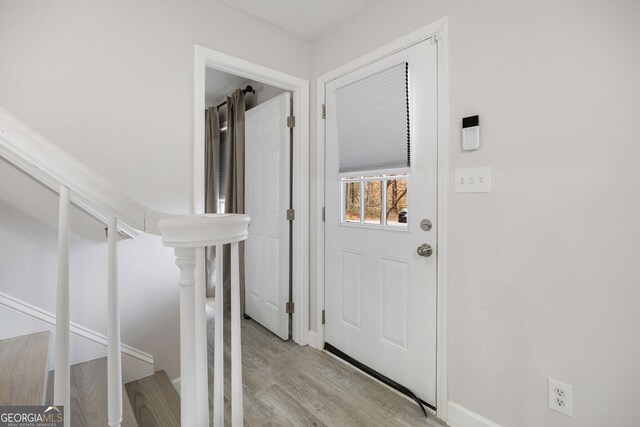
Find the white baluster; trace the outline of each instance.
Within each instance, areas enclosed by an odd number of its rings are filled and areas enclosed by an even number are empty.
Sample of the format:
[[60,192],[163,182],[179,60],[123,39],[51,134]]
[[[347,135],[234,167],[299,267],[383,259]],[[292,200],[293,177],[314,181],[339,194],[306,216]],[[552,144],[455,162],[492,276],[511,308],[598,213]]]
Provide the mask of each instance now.
[[123,412],[122,405],[122,381],[121,348],[118,279],[117,256],[117,240],[118,236],[117,219],[114,217],[110,217],[108,225],[108,256],[107,283],[108,287],[107,291],[108,307],[108,413],[110,426],[120,426]]
[[195,322],[194,308],[195,304],[195,248],[175,248],[176,264],[180,270],[180,322],[181,370],[181,426],[197,426],[196,421],[196,357]]
[[239,427],[243,425],[243,399],[242,376],[241,334],[241,319],[239,269],[239,243],[234,241],[231,245],[231,348],[231,376],[232,404],[232,427]]
[[[224,427],[224,298],[222,260],[223,242],[231,242],[232,332],[232,426],[241,427],[243,422],[242,381],[240,301],[239,242],[247,238],[250,217],[239,214],[223,214],[221,215],[192,215],[172,216],[159,220],[158,226],[162,233],[164,245],[174,247],[177,259],[176,263],[181,271],[180,285],[181,289],[181,403],[182,417],[181,422],[183,426],[206,427],[198,423],[200,419],[197,412],[199,403],[197,373],[199,364],[197,358],[197,344],[198,336],[203,336],[197,331],[196,321],[200,324],[201,314],[195,314],[198,308],[196,293],[196,251],[205,246],[216,245],[215,272],[215,334],[214,357],[214,410],[213,419],[215,427]],[[202,288],[199,282],[198,289]]]
[[214,314],[215,318],[214,355],[214,427],[220,427],[224,426],[224,332],[224,319],[223,266],[222,262],[223,244],[216,245],[215,269],[215,310]]
[[59,205],[58,246],[58,263],[56,321],[56,350],[54,388],[54,404],[64,406],[64,427],[70,427],[70,377],[69,354],[70,316],[69,300],[70,296],[69,287],[69,189],[63,185],[60,190]]
[[209,422],[208,401],[208,368],[207,355],[206,304],[206,262],[205,247],[196,248],[195,305],[195,314],[196,366],[196,396],[197,426],[208,426]]

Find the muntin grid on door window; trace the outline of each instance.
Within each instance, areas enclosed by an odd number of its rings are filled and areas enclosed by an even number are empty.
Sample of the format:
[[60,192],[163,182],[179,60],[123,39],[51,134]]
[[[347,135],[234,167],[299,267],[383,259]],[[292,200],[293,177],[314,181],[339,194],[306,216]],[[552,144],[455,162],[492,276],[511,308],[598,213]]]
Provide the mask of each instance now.
[[390,174],[372,175],[354,175],[342,176],[340,180],[342,201],[341,224],[355,226],[375,227],[401,230],[407,228],[408,214],[408,172]]

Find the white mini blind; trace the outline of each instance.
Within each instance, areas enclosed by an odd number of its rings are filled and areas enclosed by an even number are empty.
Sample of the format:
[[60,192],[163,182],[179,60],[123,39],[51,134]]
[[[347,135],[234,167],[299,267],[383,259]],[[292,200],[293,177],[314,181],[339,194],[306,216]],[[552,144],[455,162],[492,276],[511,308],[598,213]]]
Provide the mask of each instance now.
[[408,64],[404,62],[336,89],[337,131],[341,173],[404,167],[410,166],[410,139],[408,73]]
[[228,132],[225,124],[225,129],[220,132],[220,142],[219,165],[219,198],[224,200],[226,196],[225,192],[226,190],[227,172],[227,168],[228,136]]

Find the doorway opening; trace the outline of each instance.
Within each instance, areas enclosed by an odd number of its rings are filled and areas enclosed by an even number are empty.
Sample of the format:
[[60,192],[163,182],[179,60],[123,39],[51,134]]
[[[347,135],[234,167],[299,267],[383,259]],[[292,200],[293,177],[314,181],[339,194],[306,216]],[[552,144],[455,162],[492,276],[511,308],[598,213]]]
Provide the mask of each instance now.
[[[244,95],[245,107],[244,123],[245,143],[244,163],[245,171],[244,201],[247,213],[253,217],[250,232],[256,234],[247,241],[245,257],[246,284],[245,313],[283,339],[291,338],[298,345],[308,344],[308,184],[309,180],[308,159],[308,118],[309,86],[308,81],[201,46],[195,47],[194,120],[194,213],[205,213],[205,110],[222,104],[230,92],[251,87]],[[220,116],[220,155],[228,154],[221,147],[230,148],[229,142],[224,139],[230,135],[227,110],[224,106],[218,109]],[[224,193],[217,205],[221,209],[229,202]]]
[[[205,78],[206,123],[205,142],[206,169],[205,192],[207,200],[206,213],[244,213],[252,217],[249,238],[244,243],[241,262],[241,293],[245,317],[252,319],[282,339],[287,341],[291,336],[291,313],[286,306],[291,302],[292,290],[290,257],[292,240],[291,220],[287,216],[287,211],[292,208],[292,136],[290,130],[292,111],[291,93],[283,89],[207,67]],[[225,307],[229,307],[228,280],[225,280]],[[207,296],[213,297],[213,283],[208,283]]]

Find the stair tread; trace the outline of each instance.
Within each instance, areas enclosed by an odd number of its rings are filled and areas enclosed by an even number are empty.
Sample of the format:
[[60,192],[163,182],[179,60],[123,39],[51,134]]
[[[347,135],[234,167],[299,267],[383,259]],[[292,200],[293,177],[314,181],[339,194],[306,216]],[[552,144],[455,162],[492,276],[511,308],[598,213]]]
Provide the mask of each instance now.
[[140,427],[148,427],[152,426],[163,427],[173,427],[180,426],[180,397],[172,384],[165,371],[161,370],[147,377],[125,384],[125,385],[135,416]]
[[[108,425],[108,381],[107,358],[103,357],[71,366],[70,376],[71,390],[71,425],[78,426]],[[133,412],[129,403],[127,394],[123,387],[123,415],[122,426],[133,427],[137,426]],[[47,402],[53,404],[53,394],[54,370],[50,374]]]
[[49,330],[36,333],[0,340],[0,385],[0,405],[40,405],[44,404],[47,382],[50,336]]

